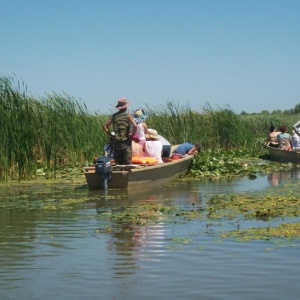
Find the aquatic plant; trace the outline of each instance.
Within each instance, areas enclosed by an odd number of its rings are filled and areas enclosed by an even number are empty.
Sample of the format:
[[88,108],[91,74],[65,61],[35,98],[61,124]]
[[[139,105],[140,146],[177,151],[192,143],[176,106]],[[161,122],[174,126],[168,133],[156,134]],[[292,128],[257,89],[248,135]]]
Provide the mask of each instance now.
[[267,173],[276,170],[287,170],[292,168],[292,164],[268,163],[262,161],[250,151],[246,150],[232,150],[228,151],[222,150],[217,151],[209,150],[204,150],[196,156],[192,163],[191,167],[187,175],[188,177],[197,178],[207,177],[214,178],[222,177],[243,176],[247,175],[250,176],[255,176],[255,174],[262,172]]

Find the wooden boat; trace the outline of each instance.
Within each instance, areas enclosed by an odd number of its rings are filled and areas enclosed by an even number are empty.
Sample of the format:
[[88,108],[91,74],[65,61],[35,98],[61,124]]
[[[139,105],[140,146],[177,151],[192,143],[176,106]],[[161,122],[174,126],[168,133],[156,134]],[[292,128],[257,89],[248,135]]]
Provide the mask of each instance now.
[[[185,157],[175,160],[154,165],[139,164],[126,166],[118,165],[112,167],[112,174],[111,178],[108,182],[108,188],[124,188],[126,189],[139,188],[151,185],[161,185],[171,179],[187,172],[194,157],[193,155],[186,155]],[[102,189],[102,179],[101,175],[95,172],[95,166],[90,166],[83,169],[89,190],[97,190]]]
[[284,150],[272,147],[267,146],[268,154],[269,152],[270,159],[279,162],[288,162],[296,164],[300,164],[300,151],[286,150]]

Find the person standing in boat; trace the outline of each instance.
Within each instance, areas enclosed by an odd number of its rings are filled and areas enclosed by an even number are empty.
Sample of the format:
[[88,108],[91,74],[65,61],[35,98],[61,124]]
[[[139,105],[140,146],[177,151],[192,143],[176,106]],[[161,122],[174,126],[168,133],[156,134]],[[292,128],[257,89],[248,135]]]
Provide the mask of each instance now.
[[279,149],[290,150],[291,150],[291,137],[289,133],[287,131],[287,127],[286,125],[282,125],[279,129],[279,130],[281,133],[277,135],[277,140],[279,145],[278,146]]
[[295,130],[293,130],[293,133],[291,141],[292,146],[292,150],[297,151],[299,151],[300,149],[300,139],[299,132],[300,134],[300,129],[299,127],[298,132],[295,132]]
[[281,133],[281,132],[276,131],[274,126],[271,126],[269,130],[269,134],[268,138],[266,142],[266,146],[268,146],[276,148],[278,147],[277,135]]
[[146,123],[147,115],[146,111],[143,109],[140,108],[132,112],[132,115],[137,125],[137,131],[136,133],[139,140],[139,144],[143,147],[146,140],[145,134],[149,133],[148,132],[148,128]]
[[299,121],[295,123],[292,128],[293,128],[294,132],[299,136],[300,134],[300,121]]
[[113,136],[114,140],[114,152],[113,157],[116,163],[120,165],[130,165],[132,162],[132,142],[131,137],[136,134],[137,125],[135,121],[131,115],[127,111],[129,104],[125,98],[119,98],[118,102],[116,107],[119,111],[112,115],[112,117],[108,120],[106,122],[103,127],[108,136],[112,138],[112,134],[109,128],[112,125],[115,135]]

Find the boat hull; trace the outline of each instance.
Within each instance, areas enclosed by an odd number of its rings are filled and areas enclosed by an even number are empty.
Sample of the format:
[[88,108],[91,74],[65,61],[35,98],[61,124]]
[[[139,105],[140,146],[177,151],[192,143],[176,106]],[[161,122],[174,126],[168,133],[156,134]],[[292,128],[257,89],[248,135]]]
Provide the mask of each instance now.
[[299,164],[300,162],[300,152],[298,151],[292,151],[279,149],[267,146],[268,152],[271,160],[279,162],[288,162],[296,164]]
[[[160,185],[178,176],[187,172],[189,168],[194,157],[193,155],[187,155],[186,157],[176,160],[169,162],[159,164],[152,166],[131,166],[119,167],[119,170],[113,169],[112,174],[111,180],[108,181],[108,188],[126,188],[128,189],[139,188],[147,186]],[[98,190],[102,188],[102,180],[101,175],[95,172],[95,166],[84,168],[84,172],[88,186],[89,190]]]

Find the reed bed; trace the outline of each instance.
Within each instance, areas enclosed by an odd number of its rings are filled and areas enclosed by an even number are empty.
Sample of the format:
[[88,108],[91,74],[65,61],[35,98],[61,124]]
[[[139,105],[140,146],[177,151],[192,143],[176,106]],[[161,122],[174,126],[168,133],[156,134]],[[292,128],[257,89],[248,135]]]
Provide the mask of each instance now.
[[[63,167],[79,167],[91,162],[95,156],[102,155],[102,150],[107,138],[102,126],[109,116],[104,113],[90,113],[85,104],[66,94],[53,93],[37,99],[29,95],[25,83],[13,77],[0,77],[0,137],[1,141],[0,154],[0,181],[23,180],[34,179],[41,168],[47,173],[47,177],[56,178],[57,169]],[[213,108],[207,103],[203,106],[201,111],[193,111],[187,103],[180,105],[170,102],[158,107],[145,107],[149,116],[147,120],[148,128],[153,128],[170,141],[171,144],[177,144],[186,141],[193,143],[200,141],[205,151],[234,150],[245,150],[256,153],[258,148],[262,148],[263,143],[257,142],[259,138],[265,137],[271,125],[279,126],[284,123],[291,127],[300,117],[296,115],[271,114],[266,116],[262,114],[253,115],[237,114],[228,106]]]
[[155,109],[147,108],[149,111],[148,127],[155,128],[160,134],[164,136],[173,144],[181,143],[187,141],[192,143],[201,142],[204,149],[212,149],[216,150],[221,149],[229,150],[235,148],[251,148],[255,143],[255,137],[252,133],[252,131],[242,119],[241,116],[233,112],[229,107],[213,109],[208,103],[202,107],[202,111],[198,112],[192,111],[186,103],[182,106],[177,105],[173,102],[168,102],[166,106],[162,106]]
[[267,113],[259,113],[253,114],[241,115],[242,121],[251,129],[253,134],[258,137],[261,136],[265,137],[269,130],[270,126],[275,126],[279,131],[280,126],[284,124],[287,125],[289,134],[292,134],[292,127],[300,118],[300,114],[295,114],[273,113],[271,114]]
[[101,129],[102,125],[102,120],[101,116],[90,114],[87,110],[85,104],[79,102],[73,98],[65,94],[61,95],[54,93],[38,100],[34,99],[27,94],[27,89],[23,82],[17,81],[12,77],[0,77],[0,116],[1,124],[0,135],[2,146],[0,149],[0,180],[5,181],[16,179],[20,180],[24,179],[28,180],[34,178],[39,167],[44,167],[47,172],[55,178],[57,167],[62,166],[74,166],[80,164],[101,151],[101,142],[105,136]]

